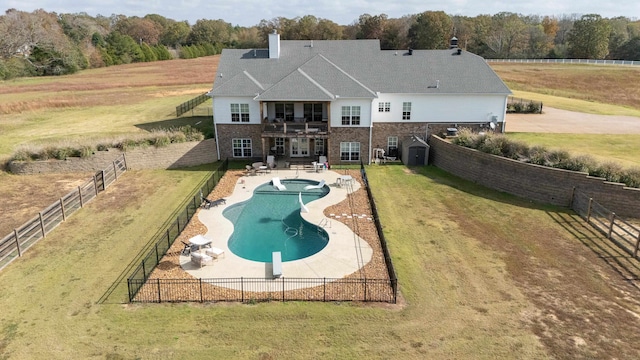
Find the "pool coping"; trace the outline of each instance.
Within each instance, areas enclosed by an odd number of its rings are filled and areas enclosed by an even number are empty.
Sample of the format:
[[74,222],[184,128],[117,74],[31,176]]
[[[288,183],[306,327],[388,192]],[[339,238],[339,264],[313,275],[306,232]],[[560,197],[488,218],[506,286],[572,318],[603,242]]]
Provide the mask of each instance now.
[[[358,236],[346,225],[341,222],[324,215],[324,209],[347,199],[348,191],[357,191],[361,185],[354,179],[351,190],[337,186],[336,182],[342,174],[329,170],[319,171],[279,169],[269,173],[239,178],[231,195],[225,198],[227,203],[198,211],[198,220],[207,228],[205,236],[212,239],[212,246],[222,249],[225,253],[211,264],[200,268],[191,262],[189,256],[180,256],[180,265],[186,272],[197,278],[256,278],[273,279],[271,263],[253,261],[242,258],[232,253],[227,244],[234,228],[233,224],[221,214],[229,206],[248,200],[257,186],[270,182],[273,177],[278,177],[282,180],[293,179],[303,179],[317,181],[324,180],[331,189],[326,196],[305,204],[310,212],[301,214],[304,219],[313,224],[327,223],[324,227],[329,236],[329,243],[318,253],[302,259],[282,263],[282,277],[301,278],[341,278],[356,272],[372,260],[373,250],[367,242]],[[361,216],[357,214],[334,214],[338,216]]]

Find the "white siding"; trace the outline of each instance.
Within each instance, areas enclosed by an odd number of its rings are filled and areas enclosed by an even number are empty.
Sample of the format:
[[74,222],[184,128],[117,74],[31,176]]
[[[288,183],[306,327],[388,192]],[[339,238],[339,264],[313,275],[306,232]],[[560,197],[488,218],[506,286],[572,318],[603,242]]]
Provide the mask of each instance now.
[[231,113],[230,104],[249,104],[249,116],[250,120],[249,123],[243,122],[233,122],[233,124],[261,124],[260,113],[260,106],[259,102],[252,100],[254,99],[243,97],[213,97],[213,113],[215,122],[219,124],[232,124],[231,119]]
[[[380,94],[379,98],[373,101],[373,122],[380,122],[468,122],[473,123],[491,121],[491,116],[498,116],[498,122],[504,121],[506,95],[487,95],[483,94],[473,95],[441,95],[393,94]],[[402,120],[403,102],[411,102],[411,120]],[[378,112],[378,106],[379,102],[391,102],[391,112]]]
[[332,102],[330,106],[330,111],[331,127],[343,127],[342,122],[342,106],[360,106],[360,126],[347,126],[350,127],[369,127],[371,123],[371,109],[372,105],[371,100],[363,99],[341,99]]

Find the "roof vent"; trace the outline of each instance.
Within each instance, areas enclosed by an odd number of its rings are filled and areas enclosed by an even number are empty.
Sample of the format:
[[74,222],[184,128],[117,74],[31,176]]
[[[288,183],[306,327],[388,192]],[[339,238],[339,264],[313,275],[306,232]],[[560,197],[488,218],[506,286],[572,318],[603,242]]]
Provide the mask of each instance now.
[[459,49],[458,47],[457,51],[457,55],[461,55],[462,49]]
[[408,54],[411,55],[412,55],[413,51],[413,49],[411,48],[408,49]]

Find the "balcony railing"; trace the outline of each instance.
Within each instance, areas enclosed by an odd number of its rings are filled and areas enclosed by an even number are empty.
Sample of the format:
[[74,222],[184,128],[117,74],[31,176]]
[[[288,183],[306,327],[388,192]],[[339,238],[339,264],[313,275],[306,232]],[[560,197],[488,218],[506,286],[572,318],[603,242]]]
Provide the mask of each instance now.
[[326,122],[268,122],[263,125],[263,133],[266,134],[293,135],[328,135],[328,126]]

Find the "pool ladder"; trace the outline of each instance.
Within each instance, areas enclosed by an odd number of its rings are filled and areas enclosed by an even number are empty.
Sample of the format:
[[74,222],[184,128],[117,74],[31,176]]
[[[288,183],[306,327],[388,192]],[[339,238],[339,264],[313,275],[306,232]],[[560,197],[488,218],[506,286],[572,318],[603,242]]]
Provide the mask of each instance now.
[[317,231],[319,236],[326,240],[327,240],[324,235],[323,228],[327,228],[325,227],[331,228],[331,222],[328,218],[324,218],[318,223],[317,227]]

